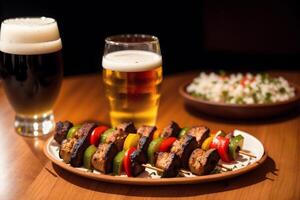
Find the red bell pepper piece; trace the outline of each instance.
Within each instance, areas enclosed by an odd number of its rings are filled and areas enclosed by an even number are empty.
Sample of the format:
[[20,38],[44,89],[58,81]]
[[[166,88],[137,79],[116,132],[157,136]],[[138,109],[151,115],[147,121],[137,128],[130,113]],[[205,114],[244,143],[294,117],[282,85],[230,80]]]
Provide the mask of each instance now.
[[215,134],[215,135],[211,143],[210,144],[210,148],[214,148],[216,149],[218,148],[219,140],[218,138],[221,137],[225,137],[226,135],[226,133],[224,131],[220,130]]
[[90,144],[92,144],[96,146],[97,147],[100,141],[100,138],[103,133],[109,128],[105,126],[99,126],[95,128],[91,134],[90,140]]
[[159,148],[159,151],[162,152],[168,152],[170,149],[172,145],[177,139],[176,137],[171,137],[167,138],[163,141],[162,142]]
[[226,162],[230,162],[231,160],[230,156],[229,155],[229,147],[230,139],[228,138],[223,137],[219,136],[217,137],[218,139],[218,143],[219,141],[217,149],[218,153],[220,156],[222,160],[222,161]]
[[130,177],[132,176],[131,167],[131,163],[130,156],[135,150],[136,152],[136,147],[133,147],[129,148],[126,152],[123,160],[123,164],[125,172],[129,178]]

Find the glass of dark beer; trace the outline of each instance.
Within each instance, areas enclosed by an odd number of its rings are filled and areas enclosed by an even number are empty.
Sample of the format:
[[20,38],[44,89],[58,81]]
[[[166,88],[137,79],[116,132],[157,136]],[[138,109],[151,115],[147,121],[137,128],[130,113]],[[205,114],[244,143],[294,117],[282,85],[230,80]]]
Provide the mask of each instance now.
[[30,18],[16,18],[4,20],[1,25],[0,40],[0,75],[3,80],[3,87],[7,97],[16,114],[14,125],[17,133],[26,136],[38,136],[47,134],[54,129],[54,117],[52,109],[60,90],[63,74],[63,67],[61,51],[62,45],[58,28],[57,23],[54,19],[45,17],[32,17]]

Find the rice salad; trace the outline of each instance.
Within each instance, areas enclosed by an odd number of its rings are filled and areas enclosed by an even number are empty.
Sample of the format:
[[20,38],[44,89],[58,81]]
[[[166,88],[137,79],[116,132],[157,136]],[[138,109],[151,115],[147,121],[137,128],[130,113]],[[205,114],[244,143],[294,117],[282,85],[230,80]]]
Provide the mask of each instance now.
[[295,96],[295,88],[291,87],[286,79],[282,77],[270,77],[269,74],[264,73],[255,75],[250,73],[242,74],[243,73],[231,74],[227,74],[223,72],[218,74],[213,72],[208,74],[203,72],[201,72],[186,89],[188,93],[195,97],[200,99],[209,101],[233,104],[262,104],[280,102],[288,100]]

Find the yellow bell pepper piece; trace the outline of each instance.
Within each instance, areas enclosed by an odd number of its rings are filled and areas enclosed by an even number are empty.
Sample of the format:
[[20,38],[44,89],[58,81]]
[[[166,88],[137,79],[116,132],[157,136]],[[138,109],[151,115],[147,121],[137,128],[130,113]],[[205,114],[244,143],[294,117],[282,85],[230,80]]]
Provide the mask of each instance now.
[[206,151],[209,150],[210,146],[211,143],[214,137],[214,135],[211,135],[211,136],[205,139],[201,146],[201,149]]
[[134,146],[137,146],[138,144],[138,140],[139,142],[140,136],[138,134],[134,133],[130,133],[130,135],[129,133],[125,140],[123,148],[125,151]]
[[155,139],[160,137],[161,132],[162,131],[158,130],[153,134],[153,140],[155,140]]

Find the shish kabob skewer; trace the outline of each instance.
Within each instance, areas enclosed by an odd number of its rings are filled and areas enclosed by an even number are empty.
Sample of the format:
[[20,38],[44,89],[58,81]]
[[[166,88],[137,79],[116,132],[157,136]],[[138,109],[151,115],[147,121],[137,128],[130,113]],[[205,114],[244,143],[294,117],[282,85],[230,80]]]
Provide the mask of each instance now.
[[[143,152],[147,149],[151,140],[152,136],[156,129],[156,127],[143,126],[138,134],[127,134],[129,133],[136,132],[135,126],[131,123],[121,124],[118,128],[111,131],[105,131],[110,133],[112,132],[115,134],[103,134],[101,138],[101,143],[110,143],[108,144],[101,144],[98,148],[94,147],[95,149],[89,154],[93,155],[98,150],[98,154],[92,158],[100,158],[100,164],[102,156],[99,157],[99,152],[101,155],[101,151],[106,151],[106,153],[110,159],[106,157],[104,165],[103,163],[97,166],[97,162],[94,162],[95,168],[104,173],[109,173],[113,157],[125,146],[124,142],[128,137],[130,135],[134,135],[135,136],[139,134],[141,137],[138,146],[139,151],[135,151],[135,157],[131,156],[134,162],[137,158],[138,163],[132,167],[138,170],[133,170],[136,175],[143,171],[145,166],[139,164],[143,163],[147,163]],[[95,124],[86,123],[81,127],[74,126],[70,122],[66,123],[57,123],[58,132],[55,134],[55,138],[58,143],[62,143],[60,155],[67,164],[69,161],[72,166],[81,166],[80,157],[82,157],[82,153],[86,147],[87,141],[92,141],[95,135],[94,132],[99,133],[99,127],[95,128]],[[68,156],[73,155],[72,148],[72,144],[74,148],[75,147],[81,147],[78,155],[78,163],[74,164],[68,160]],[[106,130],[107,128],[100,127],[100,132]],[[170,131],[164,131],[165,136],[171,133]],[[91,156],[90,156],[86,163],[91,163]],[[72,137],[68,137],[70,132],[74,135]],[[62,139],[66,137],[68,138],[66,140]],[[181,171],[180,174],[185,172]],[[110,162],[106,161],[110,160]]]
[[[208,143],[212,143],[213,139],[209,137],[207,138],[209,130],[205,127],[200,127],[202,126],[198,127],[194,127],[189,131],[187,135],[191,135],[195,137],[197,139],[198,145],[198,146],[202,146],[202,149],[208,147],[205,147],[206,140],[211,142]],[[233,141],[234,142],[230,143],[233,148],[235,152],[233,153],[236,153],[240,148],[241,147],[243,142],[243,138],[240,136],[236,138],[234,138],[233,135],[228,135],[225,137],[233,137],[232,139]],[[225,166],[221,165],[218,164],[217,166],[224,169],[226,169],[222,171],[227,171],[231,170],[231,169]],[[198,153],[198,156],[204,156],[205,154],[201,149],[197,149]],[[179,176],[185,173],[187,173],[187,171],[182,169],[181,168]],[[183,161],[183,162],[185,166],[183,167],[187,168],[186,165],[187,161]],[[150,167],[153,169],[157,169],[157,167],[152,167],[154,166]],[[192,171],[194,171],[191,166],[192,166],[191,164],[190,169]],[[150,168],[149,165],[146,165],[144,166]],[[163,170],[159,169],[157,170],[160,172]],[[205,161],[204,163],[204,167],[206,165]],[[180,136],[183,136],[183,134],[180,134]],[[199,162],[204,159],[200,159]],[[171,152],[173,148],[174,150],[174,147],[172,147]],[[164,133],[161,135],[165,135]],[[212,168],[215,168],[215,164],[214,167]],[[229,141],[229,139],[226,140]],[[206,156],[206,157],[210,158],[207,156]],[[176,149],[176,144],[175,147]],[[218,152],[221,153],[223,152]],[[235,154],[233,155],[236,156]],[[196,173],[197,175],[197,170]]]

